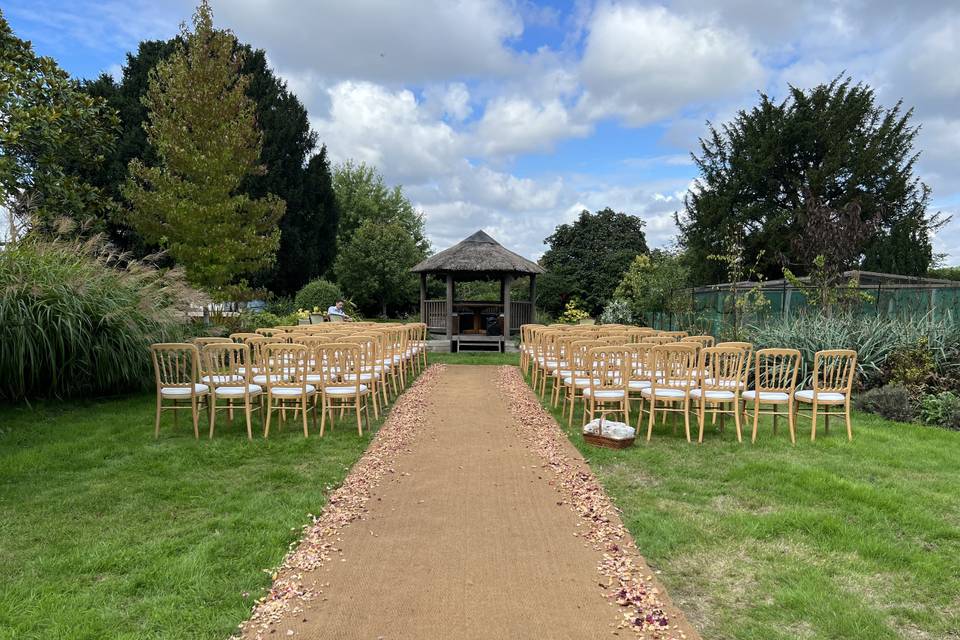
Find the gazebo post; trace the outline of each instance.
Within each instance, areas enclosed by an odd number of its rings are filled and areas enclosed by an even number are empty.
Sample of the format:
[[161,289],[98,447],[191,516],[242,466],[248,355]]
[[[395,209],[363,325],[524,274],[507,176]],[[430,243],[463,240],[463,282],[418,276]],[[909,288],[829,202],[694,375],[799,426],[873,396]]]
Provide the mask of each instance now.
[[420,316],[421,322],[429,326],[429,322],[427,317],[426,304],[427,280],[427,274],[423,271],[420,275]]
[[505,275],[502,279],[502,287],[503,293],[502,298],[502,302],[504,306],[504,329],[503,333],[505,341],[509,340],[511,327],[511,284],[513,279],[513,275]]
[[448,340],[452,339],[453,333],[453,312],[454,282],[452,273],[447,273],[446,280],[446,304],[447,326],[446,337]]
[[537,323],[536,298],[536,274],[530,274],[529,295],[529,299],[531,306],[531,323]]

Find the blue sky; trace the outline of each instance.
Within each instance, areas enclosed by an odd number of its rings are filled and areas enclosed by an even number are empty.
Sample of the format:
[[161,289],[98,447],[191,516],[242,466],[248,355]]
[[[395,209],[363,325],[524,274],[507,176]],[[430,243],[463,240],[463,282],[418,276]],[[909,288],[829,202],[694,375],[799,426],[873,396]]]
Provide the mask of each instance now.
[[[696,172],[688,157],[709,120],[719,123],[756,101],[757,90],[782,97],[789,82],[807,88],[845,72],[874,86],[883,105],[903,99],[921,125],[919,174],[934,190],[934,209],[950,215],[960,207],[960,67],[960,4],[944,0],[766,0],[714,0],[534,2],[530,0],[351,0],[212,0],[216,22],[267,53],[269,61],[308,108],[312,124],[336,161],[355,159],[375,164],[391,183],[400,183],[425,215],[429,237],[441,249],[481,227],[515,250],[536,257],[556,225],[572,220],[580,210],[610,207],[644,217],[651,245],[668,246],[677,234],[672,218]],[[6,0],[3,11],[17,33],[76,76],[91,78],[102,72],[118,75],[128,52],[142,39],[169,38],[192,13],[192,3],[179,0]],[[939,230],[934,244],[950,264],[960,264],[960,219]]]

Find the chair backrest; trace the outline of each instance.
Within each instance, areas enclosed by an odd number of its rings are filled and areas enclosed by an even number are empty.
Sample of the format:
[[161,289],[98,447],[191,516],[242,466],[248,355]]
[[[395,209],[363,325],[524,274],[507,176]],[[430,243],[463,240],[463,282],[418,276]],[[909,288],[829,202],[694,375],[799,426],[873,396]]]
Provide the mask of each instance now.
[[654,335],[654,330],[644,327],[631,327],[626,330],[627,335],[629,336],[631,342],[640,342],[643,338]]
[[340,315],[336,314],[328,314],[328,320],[332,323],[341,323],[346,321],[344,317]]
[[245,343],[248,338],[260,337],[263,335],[253,332],[238,332],[230,334],[229,339],[237,343]]
[[359,345],[350,341],[322,344],[318,349],[325,368],[325,387],[334,384],[339,387],[353,387],[356,394],[360,392],[361,378],[359,374],[363,372],[361,349]]
[[536,328],[542,327],[545,325],[534,323],[529,323],[520,325],[520,344],[523,346],[530,346],[532,342],[532,331]]
[[678,341],[682,338],[688,337],[688,332],[684,331],[661,331],[659,335],[664,336],[668,336],[673,338]]
[[620,345],[624,345],[630,342],[630,338],[627,334],[621,333],[608,333],[597,338],[597,341],[604,345],[609,345],[613,346]]
[[215,387],[249,385],[251,372],[250,363],[250,347],[246,344],[231,343],[214,343],[205,345],[201,351],[202,367],[211,385]]
[[256,333],[264,336],[271,337],[276,335],[285,333],[285,331],[278,328],[272,327],[265,327],[263,328],[257,328],[255,331]]
[[686,343],[672,342],[668,344],[660,344],[653,347],[650,352],[651,382],[653,387],[666,387],[686,389],[692,388],[696,383],[697,345],[693,343]]
[[628,360],[627,369],[627,374],[630,379],[635,380],[650,380],[651,374],[651,368],[650,359],[651,351],[654,345],[649,343],[631,343],[624,346],[626,351]]
[[821,392],[837,392],[849,394],[856,374],[857,352],[853,350],[841,349],[817,351],[814,356],[813,387],[814,391]]
[[627,366],[628,358],[625,346],[600,346],[589,348],[590,373],[589,377],[592,394],[602,390],[625,389],[628,380],[627,373]]
[[178,387],[190,388],[199,380],[199,351],[195,344],[185,343],[159,343],[151,345],[151,351],[157,388],[163,388]]
[[208,344],[223,343],[230,343],[234,341],[230,338],[226,337],[199,336],[201,337],[194,337],[192,341],[197,347],[202,349],[203,346]]
[[275,342],[262,345],[262,360],[260,364],[266,375],[266,385],[268,389],[279,388],[299,388],[305,391],[309,364],[309,353],[307,348],[304,344]]
[[703,347],[711,347],[715,346],[715,340],[713,336],[707,335],[698,335],[694,336],[688,336],[680,338],[680,342],[695,342],[699,343]]
[[661,345],[675,343],[676,339],[671,336],[655,335],[642,337],[640,342],[657,345]]
[[369,372],[377,364],[380,357],[380,342],[379,337],[373,334],[357,333],[344,338],[337,342],[349,343],[356,344],[360,350],[360,364],[362,371]]
[[795,388],[801,361],[801,353],[795,349],[770,348],[758,350],[755,355],[754,387],[756,391],[779,392],[792,394]]
[[700,385],[704,390],[719,390],[732,391],[738,394],[744,381],[747,364],[746,359],[746,351],[738,347],[705,347],[700,350],[698,368],[698,372],[701,376]]

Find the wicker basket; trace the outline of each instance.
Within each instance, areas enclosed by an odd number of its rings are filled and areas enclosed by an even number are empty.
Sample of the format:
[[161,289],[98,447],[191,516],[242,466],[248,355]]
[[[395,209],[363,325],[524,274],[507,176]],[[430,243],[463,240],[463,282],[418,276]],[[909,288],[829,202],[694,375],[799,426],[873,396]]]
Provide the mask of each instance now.
[[620,439],[615,439],[605,436],[584,433],[583,435],[584,441],[595,446],[613,449],[623,449],[632,446],[636,438]]

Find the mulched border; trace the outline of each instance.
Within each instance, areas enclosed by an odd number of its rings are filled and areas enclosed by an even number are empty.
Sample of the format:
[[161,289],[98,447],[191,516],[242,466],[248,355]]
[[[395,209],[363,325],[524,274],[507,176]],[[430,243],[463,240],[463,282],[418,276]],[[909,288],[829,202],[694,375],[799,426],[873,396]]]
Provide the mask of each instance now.
[[411,440],[425,423],[425,412],[433,385],[445,369],[443,364],[433,364],[398,399],[367,450],[355,464],[341,486],[331,493],[320,517],[311,516],[312,522],[304,526],[301,540],[291,545],[291,550],[276,570],[272,572],[274,582],[269,592],[257,601],[248,620],[240,625],[240,631],[261,640],[267,635],[278,636],[275,625],[287,612],[301,613],[305,603],[322,595],[322,589],[313,590],[304,584],[303,575],[317,569],[330,559],[332,553],[338,552],[337,537],[341,529],[363,516],[372,491],[386,475],[395,473],[393,462],[400,453],[408,450]]
[[623,614],[618,628],[630,628],[641,637],[653,640],[679,640],[689,637],[675,624],[671,624],[651,575],[644,576],[642,571],[646,566],[633,544],[631,536],[622,523],[617,509],[592,473],[568,455],[569,442],[566,435],[528,387],[518,369],[512,366],[501,366],[497,384],[507,401],[522,440],[528,448],[543,459],[543,468],[551,470],[557,477],[550,482],[564,499],[557,504],[567,503],[584,521],[587,531],[578,535],[603,554],[598,567],[599,573],[607,579],[607,597],[619,605]]

